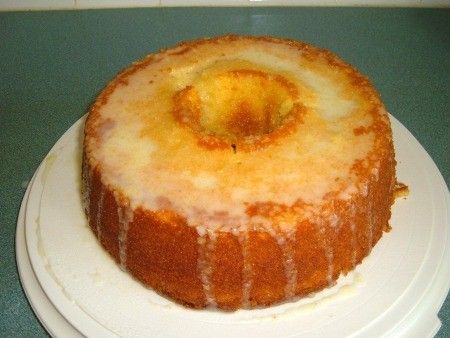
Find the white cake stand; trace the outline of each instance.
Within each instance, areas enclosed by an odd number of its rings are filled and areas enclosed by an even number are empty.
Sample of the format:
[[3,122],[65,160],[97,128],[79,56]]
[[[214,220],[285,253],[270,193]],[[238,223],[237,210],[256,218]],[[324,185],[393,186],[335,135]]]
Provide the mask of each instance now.
[[58,141],[39,167],[29,185],[23,200],[17,225],[16,246],[20,277],[26,293],[35,313],[52,336],[77,337],[179,337],[238,337],[247,336],[270,337],[278,336],[325,337],[352,336],[356,337],[385,336],[432,337],[441,326],[437,314],[449,290],[450,276],[449,192],[439,171],[429,156],[413,136],[395,118],[391,117],[396,152],[398,180],[410,186],[410,194],[407,198],[398,200],[393,208],[392,230],[383,236],[372,252],[353,273],[339,280],[337,286],[301,300],[264,309],[244,310],[228,313],[218,311],[185,309],[147,289],[121,270],[103,250],[88,227],[82,211],[80,191],[80,153],[84,118],[80,119]]

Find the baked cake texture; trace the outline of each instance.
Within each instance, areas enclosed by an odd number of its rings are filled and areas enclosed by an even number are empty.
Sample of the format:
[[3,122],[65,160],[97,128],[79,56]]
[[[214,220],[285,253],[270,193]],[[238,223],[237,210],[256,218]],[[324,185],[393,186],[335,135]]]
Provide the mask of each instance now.
[[294,299],[333,285],[339,276],[354,269],[388,229],[396,182],[394,153],[389,118],[379,96],[367,78],[332,53],[301,42],[265,37],[224,36],[189,42],[149,55],[122,72],[104,89],[91,108],[86,121],[82,170],[84,207],[90,226],[101,244],[121,267],[142,283],[184,305],[197,308],[214,307],[230,310],[263,306]]

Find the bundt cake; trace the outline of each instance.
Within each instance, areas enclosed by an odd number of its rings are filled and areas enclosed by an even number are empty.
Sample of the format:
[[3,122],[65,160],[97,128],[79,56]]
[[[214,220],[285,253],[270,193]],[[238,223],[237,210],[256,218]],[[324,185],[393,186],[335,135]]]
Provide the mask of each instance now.
[[354,269],[389,228],[390,210],[394,199],[395,163],[391,128],[387,113],[376,91],[365,76],[330,52],[304,43],[285,39],[228,35],[189,42],[149,55],[122,72],[103,90],[90,109],[85,125],[82,171],[82,197],[89,224],[101,244],[121,267],[145,285],[179,303],[196,308],[213,307],[229,310],[259,307],[297,298],[330,286],[342,275]]

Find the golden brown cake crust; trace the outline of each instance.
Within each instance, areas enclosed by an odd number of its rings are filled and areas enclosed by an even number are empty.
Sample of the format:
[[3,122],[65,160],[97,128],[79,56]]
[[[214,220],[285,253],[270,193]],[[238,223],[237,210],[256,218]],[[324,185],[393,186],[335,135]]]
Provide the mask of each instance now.
[[[122,72],[104,89],[90,110],[86,124],[83,160],[83,192],[85,209],[91,227],[102,245],[120,266],[144,284],[182,304],[197,308],[212,306],[229,310],[269,305],[320,290],[330,285],[342,274],[353,270],[362,260],[388,229],[395,182],[395,164],[391,130],[386,112],[378,95],[368,80],[353,68],[328,51],[297,41],[264,37],[242,37],[230,35],[184,43],[175,48],[151,55]],[[110,170],[94,152],[103,143],[98,130],[109,130],[113,122],[102,117],[102,111],[116,89],[127,85],[133,75],[169,56],[187,55],[201,45],[219,45],[241,40],[250,44],[254,42],[286,45],[301,52],[304,63],[320,72],[325,65],[351,80],[342,95],[352,96],[352,89],[357,88],[364,109],[371,118],[371,123],[352,129],[354,137],[373,135],[373,144],[365,157],[354,161],[348,174],[355,178],[356,188],[344,194],[347,182],[340,183],[341,178],[336,178],[335,186],[342,185],[342,189],[332,189],[322,197],[319,204],[299,199],[289,204],[268,200],[246,203],[245,212],[249,219],[262,218],[272,220],[269,227],[255,223],[224,228],[192,223],[187,217],[171,207],[171,201],[160,200],[159,209],[133,204],[129,194],[105,177],[105,170]],[[294,117],[275,131],[264,133],[250,141],[239,138],[230,141],[238,150],[257,156],[261,148],[267,151],[274,144],[282,143],[308,113],[308,108],[294,105]],[[193,131],[199,150],[207,153],[229,148],[229,144],[221,137],[201,134]],[[175,101],[188,102],[184,93],[180,91]],[[248,133],[241,126],[237,126],[239,135]],[[191,114],[185,111],[174,115],[176,120],[183,114]],[[316,65],[318,57],[326,61]],[[179,129],[186,128],[179,120]]]

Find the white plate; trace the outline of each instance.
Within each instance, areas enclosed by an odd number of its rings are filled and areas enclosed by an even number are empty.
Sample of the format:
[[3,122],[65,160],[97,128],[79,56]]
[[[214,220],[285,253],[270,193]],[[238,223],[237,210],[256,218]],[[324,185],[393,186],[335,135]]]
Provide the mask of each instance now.
[[[125,336],[131,337],[158,336],[167,337],[256,336],[260,337],[287,336],[378,336],[411,335],[423,337],[434,335],[441,326],[437,314],[450,288],[450,233],[448,229],[449,193],[442,177],[430,157],[409,132],[395,119],[391,118],[398,164],[397,171],[399,180],[407,184],[411,192],[407,199],[397,201],[393,209],[392,231],[384,235],[371,254],[352,274],[340,280],[337,286],[300,301],[258,310],[225,313],[217,311],[198,311],[183,308],[145,288],[121,270],[100,247],[87,225],[81,208],[80,185],[80,155],[83,119],[70,128],[56,144],[38,169],[30,186],[28,201],[25,206],[25,227],[26,247],[33,270],[46,296],[67,322],[84,335],[92,337],[106,337]],[[24,285],[29,282],[22,277]]]
[[50,334],[55,337],[82,338],[82,335],[68,322],[64,318],[57,310],[46,296],[34,274],[28,255],[25,238],[25,212],[29,194],[33,181],[32,179],[25,193],[19,213],[16,231],[16,254],[19,276],[26,295],[34,311],[43,325]]

